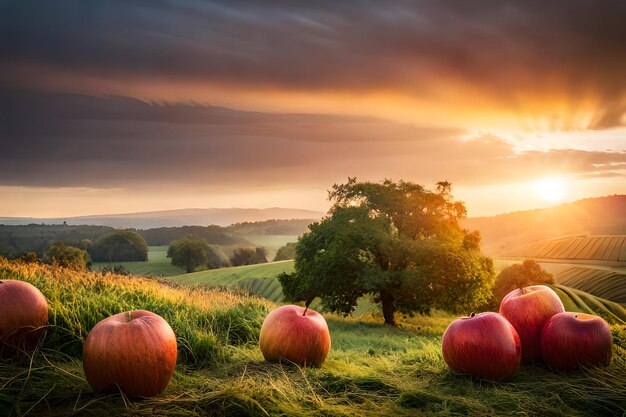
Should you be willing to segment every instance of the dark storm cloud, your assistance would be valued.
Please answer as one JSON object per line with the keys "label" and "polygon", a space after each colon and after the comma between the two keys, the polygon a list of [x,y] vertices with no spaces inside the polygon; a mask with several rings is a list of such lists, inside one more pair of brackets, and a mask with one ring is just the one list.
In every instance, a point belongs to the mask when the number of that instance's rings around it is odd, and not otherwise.
{"label": "dark storm cloud", "polygon": [[513,181],[553,172],[583,175],[600,175],[619,171],[626,163],[626,152],[590,152],[568,149],[516,154],[510,146],[495,136],[487,136],[468,141],[459,140],[463,132],[446,128],[422,127],[374,118],[326,115],[280,114],[236,111],[217,107],[193,105],[157,105],[130,98],[117,97],[101,98],[77,95],[18,92],[6,90],[0,92],[0,186],[48,186],[123,187],[145,184],[174,184],[178,186],[197,187],[214,185],[233,186],[320,184],[324,186],[350,176],[375,179],[390,177],[429,183],[442,179],[441,174],[456,184],[486,184]]}
{"label": "dark storm cloud", "polygon": [[625,110],[624,95],[626,88],[626,2],[621,0],[523,1],[474,1],[452,0],[426,1],[315,1],[309,2],[275,1],[256,2],[248,1],[55,1],[34,3],[15,0],[0,4],[0,61],[7,63],[24,63],[46,69],[110,77],[136,76],[185,79],[206,82],[303,90],[322,89],[358,91],[380,88],[422,97],[438,87],[434,79],[453,80],[477,87],[498,102],[511,106],[519,105],[516,93],[543,93],[561,89],[573,102],[583,93],[593,92],[602,102],[590,127],[605,128],[620,124]]}
{"label": "dark storm cloud", "polygon": [[344,166],[348,169],[373,155],[397,156],[421,140],[435,141],[461,135],[460,129],[421,127],[374,118],[326,115],[278,114],[239,111],[209,106],[185,105],[156,105],[129,98],[98,98],[79,95],[19,92],[6,90],[0,95],[0,185],[108,186],[147,182],[174,181],[192,184],[213,180],[231,182],[294,181],[310,179],[326,168]]}

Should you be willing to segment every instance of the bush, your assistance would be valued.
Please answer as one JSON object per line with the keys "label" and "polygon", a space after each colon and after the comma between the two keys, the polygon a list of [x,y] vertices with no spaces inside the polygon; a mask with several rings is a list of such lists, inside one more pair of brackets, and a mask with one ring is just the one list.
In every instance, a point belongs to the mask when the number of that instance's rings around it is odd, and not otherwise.
{"label": "bush", "polygon": [[264,247],[258,247],[254,249],[250,248],[241,248],[236,250],[233,254],[230,259],[231,264],[234,266],[250,265],[262,263],[267,263],[267,253]]}
{"label": "bush", "polygon": [[553,284],[555,281],[552,275],[544,270],[538,263],[532,260],[526,260],[521,264],[515,264],[503,269],[497,277],[494,288],[494,295],[498,304],[510,291],[532,285],[543,284]]}
{"label": "bush", "polygon": [[46,251],[43,258],[43,262],[53,265],[67,268],[79,271],[87,270],[91,264],[91,260],[87,252],[79,248],[66,245],[60,242],[57,242],[50,245]]}
{"label": "bush", "polygon": [[279,248],[275,257],[273,261],[288,260],[295,259],[296,255],[296,242],[290,242]]}

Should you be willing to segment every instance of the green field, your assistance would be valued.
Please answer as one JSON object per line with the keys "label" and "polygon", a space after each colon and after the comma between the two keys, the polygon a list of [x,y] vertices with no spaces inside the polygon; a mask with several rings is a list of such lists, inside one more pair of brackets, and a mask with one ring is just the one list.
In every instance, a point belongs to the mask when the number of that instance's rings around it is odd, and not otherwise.
{"label": "green field", "polygon": [[116,262],[112,263],[102,262],[92,263],[92,270],[96,271],[108,266],[122,265],[125,268],[132,274],[146,276],[167,276],[178,275],[185,271],[172,265],[171,264],[171,259],[166,257],[167,253],[168,247],[167,245],[161,246],[148,246],[148,261],[142,262]]}
{"label": "green field", "polygon": [[270,263],[208,270],[174,276],[168,278],[176,282],[187,285],[198,285],[208,287],[214,287],[240,289],[260,296],[274,302],[282,302],[284,299],[279,281],[275,278],[282,272],[293,272],[294,261],[280,261]]}
{"label": "green field", "polygon": [[560,297],[567,311],[574,311],[597,315],[601,316],[610,323],[623,325],[626,324],[626,305],[600,298],[580,290],[557,284],[551,286]]}
{"label": "green field", "polygon": [[[399,328],[382,325],[379,317],[364,316],[346,319],[327,314],[333,347],[324,366],[319,369],[265,363],[257,346],[258,334],[263,317],[274,307],[271,303],[226,292],[175,287],[144,278],[71,272],[40,265],[21,265],[0,259],[0,279],[25,279],[41,289],[49,301],[51,325],[43,345],[30,360],[0,363],[0,415],[13,416],[36,415],[85,415],[108,416],[128,415],[255,416],[451,416],[455,415],[622,416],[626,410],[626,329],[622,326],[612,326],[615,344],[612,364],[607,368],[587,370],[572,374],[556,374],[538,366],[523,367],[510,382],[498,383],[479,381],[450,372],[443,361],[440,349],[442,332],[454,317],[444,314],[427,317],[419,316],[402,320]],[[178,337],[179,355],[176,373],[164,393],[153,399],[132,400],[117,394],[94,394],[87,384],[82,370],[81,347],[87,332],[103,317],[132,308],[153,310],[168,320]]]}
{"label": "green field", "polygon": [[[222,288],[242,289],[252,294],[257,295],[274,302],[280,303],[284,301],[282,290],[279,281],[275,278],[282,272],[292,272],[294,267],[294,261],[281,261],[272,263],[209,270],[175,276],[168,278],[180,284]],[[557,279],[558,285],[553,286],[570,312],[577,311],[600,315],[611,323],[622,324],[626,323],[626,307],[607,297],[593,296],[575,286],[569,286]],[[367,299],[361,299],[354,315],[362,314],[366,312],[378,312],[377,306]],[[496,261],[496,268],[498,272],[516,261]],[[571,268],[563,266],[557,270],[566,271]],[[614,288],[624,290],[623,280],[622,285]],[[316,300],[315,307],[320,307],[319,300]],[[607,271],[590,269],[590,271],[606,272]]]}

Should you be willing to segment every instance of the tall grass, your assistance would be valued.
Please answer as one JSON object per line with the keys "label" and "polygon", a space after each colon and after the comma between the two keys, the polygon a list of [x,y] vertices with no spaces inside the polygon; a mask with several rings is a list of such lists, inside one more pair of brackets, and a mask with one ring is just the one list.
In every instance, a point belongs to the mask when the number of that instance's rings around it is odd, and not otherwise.
{"label": "tall grass", "polygon": [[[31,357],[12,363],[0,363],[0,416],[79,415],[114,416],[122,415],[179,416],[414,416],[418,415],[621,416],[626,412],[626,329],[622,326],[612,326],[615,343],[613,363],[608,367],[569,374],[555,374],[539,366],[525,367],[506,384],[479,381],[449,371],[442,358],[440,347],[442,333],[453,317],[442,313],[403,319],[399,327],[384,326],[378,316],[362,316],[355,318],[326,315],[332,338],[332,349],[326,363],[319,369],[265,363],[256,344],[261,319],[272,305],[259,299],[242,297],[231,293],[178,287],[145,279],[73,272],[41,266],[19,265],[0,260],[0,279],[24,279],[38,286],[50,301],[52,326],[42,347]],[[100,318],[130,308],[148,308],[165,317],[178,335],[181,357],[171,382],[162,395],[151,399],[129,399],[120,394],[101,395],[92,392],[84,378],[80,356],[80,344],[89,329]]]}
{"label": "tall grass", "polygon": [[256,343],[262,321],[271,306],[269,302],[255,298],[243,297],[232,292],[194,288],[168,286],[151,279],[97,273],[79,272],[37,264],[27,264],[12,262],[0,258],[0,279],[17,279],[30,282],[44,294],[49,304],[49,325],[44,346],[59,350],[72,357],[81,357],[83,343],[89,331],[101,320],[111,315],[130,310],[145,309],[160,315],[170,324],[177,336],[179,348],[179,362],[199,367],[225,361],[225,346]]}

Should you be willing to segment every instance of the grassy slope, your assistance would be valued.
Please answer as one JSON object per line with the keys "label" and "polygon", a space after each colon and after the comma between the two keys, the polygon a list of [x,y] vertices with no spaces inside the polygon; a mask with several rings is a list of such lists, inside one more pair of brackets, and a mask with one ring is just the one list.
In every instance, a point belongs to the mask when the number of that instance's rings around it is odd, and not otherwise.
{"label": "grassy slope", "polygon": [[106,266],[115,265],[122,265],[132,274],[136,275],[151,276],[156,276],[160,275],[167,276],[178,275],[185,271],[172,265],[171,264],[171,259],[166,257],[167,253],[168,247],[167,245],[164,246],[148,246],[148,261],[144,262],[116,262],[111,264],[104,262],[93,263],[92,269],[98,271]]}
{"label": "grassy slope", "polygon": [[626,304],[626,269],[622,272],[591,268],[579,267],[569,267],[555,274],[555,278],[558,283],[569,287],[578,289],[606,299],[614,301],[619,303]]}
{"label": "grassy slope", "polygon": [[[441,334],[453,317],[445,315],[411,318],[397,328],[380,325],[380,317],[361,317],[352,320],[328,315],[333,347],[326,363],[320,370],[265,363],[256,345],[261,318],[271,306],[267,302],[220,292],[170,287],[155,281],[109,275],[81,274],[39,266],[21,266],[0,260],[0,279],[15,278],[29,281],[41,289],[50,301],[51,326],[46,341],[30,362],[0,363],[0,415],[188,415],[403,416],[426,415],[622,415],[626,407],[626,329],[614,326],[616,344],[612,366],[569,375],[557,375],[539,367],[528,367],[516,374],[511,382],[498,384],[478,381],[451,373],[443,362],[440,351]],[[179,340],[179,362],[171,383],[161,397],[145,400],[128,400],[117,394],[106,396],[92,393],[84,378],[80,356],[80,345],[88,330],[102,317],[131,308],[151,309],[164,316],[174,328]]]}
{"label": "grassy slope", "polygon": [[244,289],[275,302],[281,302],[283,298],[280,284],[276,278],[281,272],[293,272],[294,261],[280,261],[270,263],[208,270],[174,276],[169,278],[174,281],[182,284],[191,285],[200,285],[208,287],[227,287]]}

